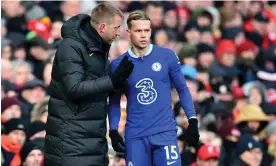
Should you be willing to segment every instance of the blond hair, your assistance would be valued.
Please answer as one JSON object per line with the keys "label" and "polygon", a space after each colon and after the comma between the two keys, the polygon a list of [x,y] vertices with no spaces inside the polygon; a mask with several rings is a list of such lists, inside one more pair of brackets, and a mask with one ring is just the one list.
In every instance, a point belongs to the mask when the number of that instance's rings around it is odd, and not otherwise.
{"label": "blond hair", "polygon": [[131,12],[128,17],[127,19],[127,23],[129,30],[131,27],[131,22],[134,20],[149,20],[150,22],[150,19],[144,12],[140,11],[133,11],[135,12]]}

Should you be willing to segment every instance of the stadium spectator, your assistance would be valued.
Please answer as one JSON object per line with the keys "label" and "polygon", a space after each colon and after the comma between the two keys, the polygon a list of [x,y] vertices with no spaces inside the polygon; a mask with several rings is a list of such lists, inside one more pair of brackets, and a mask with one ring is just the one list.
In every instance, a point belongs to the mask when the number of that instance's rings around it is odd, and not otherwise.
{"label": "stadium spectator", "polygon": [[10,165],[13,166],[17,166],[21,164],[20,153],[21,149],[25,142],[26,138],[26,127],[21,119],[11,119],[5,123],[4,132],[5,130],[4,134],[1,135],[1,152],[3,156],[5,162],[4,165],[6,166]]}

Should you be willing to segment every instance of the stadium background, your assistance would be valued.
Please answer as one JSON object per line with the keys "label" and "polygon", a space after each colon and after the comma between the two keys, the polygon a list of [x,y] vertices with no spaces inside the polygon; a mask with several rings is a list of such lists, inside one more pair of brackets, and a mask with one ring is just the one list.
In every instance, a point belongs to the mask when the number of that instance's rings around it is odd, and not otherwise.
{"label": "stadium background", "polygon": [[[174,1],[170,2],[130,1],[117,1],[111,2],[122,10],[127,18],[129,12],[136,10],[144,10],[150,17],[152,24],[152,43],[174,49],[182,64],[182,71],[185,76],[195,104],[197,115],[200,121],[200,139],[202,143],[214,145],[219,148],[221,165],[229,165],[234,159],[231,153],[240,148],[237,144],[241,134],[240,127],[242,123],[255,122],[264,122],[265,128],[255,138],[266,148],[262,148],[263,156],[263,161],[275,160],[276,152],[276,54],[276,3],[272,1],[227,1],[223,2],[213,1]],[[12,118],[22,118],[26,129],[26,139],[43,147],[43,139],[45,135],[45,124],[47,117],[47,88],[51,79],[51,69],[56,49],[61,40],[60,31],[62,24],[71,17],[79,13],[89,14],[99,1],[36,1],[1,1],[1,119],[2,129],[1,134],[14,129],[13,123],[6,123]],[[186,117],[178,102],[178,94],[172,90],[172,102],[178,126],[178,139],[184,165],[189,165],[195,161],[198,149],[186,147],[183,139],[188,122]],[[127,50],[130,44],[124,23],[120,38],[112,44],[110,51],[110,60],[112,60]],[[117,165],[124,165],[123,154],[115,154],[110,145],[109,154],[111,161],[110,166]],[[125,110],[126,103],[123,95],[122,100],[122,115],[118,131],[123,135],[127,116]],[[1,163],[5,163],[5,159],[2,155]],[[204,153],[208,153],[207,149]]]}

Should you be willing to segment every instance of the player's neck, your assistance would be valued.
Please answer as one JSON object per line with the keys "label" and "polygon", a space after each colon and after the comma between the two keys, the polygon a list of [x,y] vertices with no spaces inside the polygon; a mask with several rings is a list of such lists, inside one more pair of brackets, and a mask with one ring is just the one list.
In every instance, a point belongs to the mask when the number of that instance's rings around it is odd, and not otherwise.
{"label": "player's neck", "polygon": [[146,55],[150,47],[150,45],[149,45],[145,48],[141,49],[137,47],[136,48],[133,44],[131,48],[131,49],[133,53],[137,56],[142,57]]}

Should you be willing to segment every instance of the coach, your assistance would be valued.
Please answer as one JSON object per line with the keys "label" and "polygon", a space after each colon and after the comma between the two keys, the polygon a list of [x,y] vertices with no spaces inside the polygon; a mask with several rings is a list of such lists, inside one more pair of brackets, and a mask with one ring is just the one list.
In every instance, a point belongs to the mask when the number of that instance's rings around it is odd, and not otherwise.
{"label": "coach", "polygon": [[123,86],[133,69],[133,64],[125,58],[113,73],[109,73],[109,64],[108,55],[111,43],[120,35],[120,28],[124,18],[122,12],[117,8],[107,3],[101,3],[94,8],[90,16],[83,14],[76,15],[65,22],[61,30],[63,40],[57,50],[52,71],[52,80],[49,89],[50,98],[48,106],[48,115],[45,143],[45,165],[48,166],[93,166],[104,166],[108,165],[107,151],[108,151],[106,136],[107,96],[108,98],[108,93]]}

